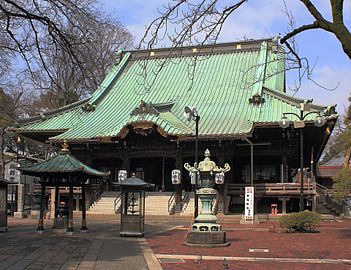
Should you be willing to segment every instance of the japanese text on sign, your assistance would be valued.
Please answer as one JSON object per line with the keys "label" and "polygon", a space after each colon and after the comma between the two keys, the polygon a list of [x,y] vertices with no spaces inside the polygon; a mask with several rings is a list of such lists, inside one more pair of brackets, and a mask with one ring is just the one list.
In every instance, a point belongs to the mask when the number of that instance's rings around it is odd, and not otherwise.
{"label": "japanese text on sign", "polygon": [[253,221],[254,217],[254,187],[246,187],[245,190],[245,220],[249,221]]}

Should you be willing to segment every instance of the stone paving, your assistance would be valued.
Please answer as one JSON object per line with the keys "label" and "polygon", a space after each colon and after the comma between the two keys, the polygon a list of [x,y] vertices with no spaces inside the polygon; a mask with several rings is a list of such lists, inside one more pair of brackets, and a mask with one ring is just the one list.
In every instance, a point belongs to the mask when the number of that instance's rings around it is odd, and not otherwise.
{"label": "stone paving", "polygon": [[[264,223],[257,225],[242,225],[235,223],[227,223],[222,225],[227,231],[227,238],[231,243],[231,247],[219,248],[204,248],[183,246],[190,221],[175,217],[146,217],[146,238],[123,238],[119,236],[119,222],[116,216],[106,217],[93,216],[88,218],[88,233],[83,233],[78,230],[79,219],[75,221],[77,230],[71,235],[66,233],[55,233],[50,229],[52,225],[50,221],[45,220],[45,232],[41,234],[36,232],[37,221],[29,219],[17,219],[9,218],[9,231],[0,233],[0,269],[71,269],[84,270],[135,269],[139,270],[148,269],[153,270],[162,269],[166,270],[185,269],[276,269],[351,270],[351,220],[343,220],[339,222],[321,222],[320,233],[310,234],[293,234],[281,233],[271,229],[278,223]],[[250,253],[249,249],[260,249]],[[264,248],[269,252],[263,252]]]}
{"label": "stone paving", "polygon": [[75,269],[84,270],[95,269],[99,270],[118,269],[131,269],[140,270],[148,268],[141,249],[136,238],[121,238],[119,235],[119,228],[117,222],[101,221],[91,222],[88,233],[76,231],[71,235],[64,233],[54,233],[51,229],[51,223],[47,221],[45,225],[46,229],[44,233],[39,233],[35,231],[37,223],[36,221],[28,219],[19,220],[9,219],[9,230],[0,234],[0,269],[18,270],[21,269],[43,269],[47,270],[62,269]]}

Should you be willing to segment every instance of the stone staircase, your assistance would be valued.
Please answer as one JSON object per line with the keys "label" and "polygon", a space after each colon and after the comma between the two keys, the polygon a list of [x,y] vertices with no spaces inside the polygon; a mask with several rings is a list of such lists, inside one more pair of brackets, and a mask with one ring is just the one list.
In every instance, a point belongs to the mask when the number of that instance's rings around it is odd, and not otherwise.
{"label": "stone staircase", "polygon": [[172,194],[172,192],[146,192],[145,203],[146,207],[145,208],[145,214],[148,215],[169,215],[168,210],[168,201],[170,197]]}
{"label": "stone staircase", "polygon": [[[192,191],[189,195],[188,199],[186,200],[180,213],[180,215],[189,216],[193,216],[194,212],[195,201],[194,197],[194,193]],[[202,205],[201,206],[201,202],[199,199],[198,203],[199,213],[200,213]]]}
{"label": "stone staircase", "polygon": [[333,191],[328,189],[325,187],[321,185],[317,184],[317,212],[321,214],[337,216],[346,216],[350,217],[351,215],[350,207],[343,201],[338,201],[334,198],[333,197]]}
{"label": "stone staircase", "polygon": [[[104,191],[106,192],[103,192],[99,201],[94,203],[89,209],[88,212],[90,214],[104,214],[108,215],[111,214],[115,214],[114,206],[114,202],[120,193],[120,192],[113,191],[115,192],[108,191]],[[117,205],[117,211],[120,207],[120,201],[119,199]]]}
{"label": "stone staircase", "polygon": [[[145,201],[145,215],[169,215],[168,210],[168,201],[173,192],[146,192]],[[121,200],[117,199],[116,210],[114,205],[115,199],[119,196],[120,192],[108,192],[106,191],[102,193],[100,200],[93,205],[89,209],[88,214],[100,214],[105,215],[116,214],[115,210],[120,214],[120,208]]]}

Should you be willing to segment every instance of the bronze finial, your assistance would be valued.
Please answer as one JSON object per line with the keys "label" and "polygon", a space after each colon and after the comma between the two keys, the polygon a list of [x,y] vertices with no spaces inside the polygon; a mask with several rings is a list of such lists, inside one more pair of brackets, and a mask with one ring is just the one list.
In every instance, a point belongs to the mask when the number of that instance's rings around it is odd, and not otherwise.
{"label": "bronze finial", "polygon": [[205,152],[204,156],[207,158],[211,156],[210,153],[209,149],[206,149]]}

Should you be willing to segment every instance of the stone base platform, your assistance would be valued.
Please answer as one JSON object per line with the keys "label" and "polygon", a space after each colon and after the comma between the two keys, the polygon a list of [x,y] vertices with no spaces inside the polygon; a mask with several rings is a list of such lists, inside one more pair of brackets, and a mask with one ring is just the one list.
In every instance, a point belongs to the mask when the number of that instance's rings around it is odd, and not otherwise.
{"label": "stone base platform", "polygon": [[187,240],[188,241],[183,244],[190,246],[209,247],[220,247],[229,246],[231,242],[226,242],[226,232],[224,231],[191,231],[187,233]]}

